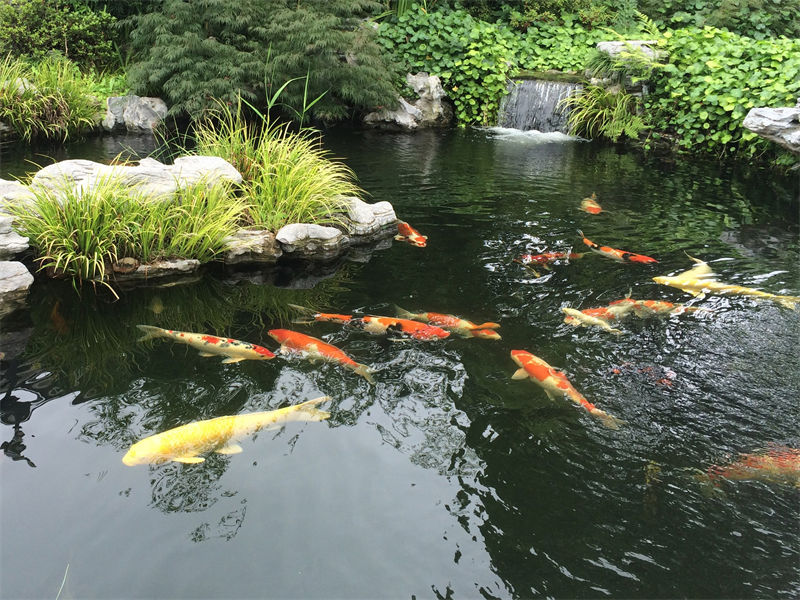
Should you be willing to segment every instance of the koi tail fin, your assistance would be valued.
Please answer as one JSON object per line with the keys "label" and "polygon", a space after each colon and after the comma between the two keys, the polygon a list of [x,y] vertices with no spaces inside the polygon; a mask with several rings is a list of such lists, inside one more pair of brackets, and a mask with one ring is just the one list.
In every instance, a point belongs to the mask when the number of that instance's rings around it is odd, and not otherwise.
{"label": "koi tail fin", "polygon": [[400,318],[416,320],[416,315],[402,308],[397,305],[394,305],[395,314]]}
{"label": "koi tail fin", "polygon": [[365,378],[368,383],[375,386],[376,382],[371,374],[375,371],[366,365],[362,364],[358,364],[358,366],[353,369],[355,373]]}
{"label": "koi tail fin", "polygon": [[486,322],[476,326],[474,329],[495,329],[500,328],[500,324],[492,322]]}
{"label": "koi tail fin", "polygon": [[777,298],[777,302],[782,306],[789,309],[794,310],[798,310],[797,305],[800,301],[800,297],[785,296]]}
{"label": "koi tail fin", "polygon": [[159,337],[163,337],[163,329],[154,326],[144,325],[137,325],[136,327],[142,331],[146,333],[136,341],[140,342],[147,341]]}
{"label": "koi tail fin", "polygon": [[296,406],[296,410],[303,413],[308,421],[321,421],[330,418],[331,414],[326,411],[320,410],[314,407],[318,404],[328,401],[332,399],[330,396],[322,396],[302,403]]}
{"label": "koi tail fin", "polygon": [[590,411],[592,415],[599,419],[603,425],[610,429],[617,430],[626,422],[613,416],[600,409],[595,409]]}
{"label": "koi tail fin", "polygon": [[294,304],[288,303],[287,306],[293,309],[303,315],[312,316],[318,312],[309,308]]}
{"label": "koi tail fin", "polygon": [[584,238],[585,238],[585,236],[581,229],[577,229],[576,231],[579,237]]}
{"label": "koi tail fin", "polygon": [[468,331],[464,337],[471,337],[478,338],[499,340],[501,338],[500,334],[493,329],[489,328],[484,329],[480,329],[476,328]]}

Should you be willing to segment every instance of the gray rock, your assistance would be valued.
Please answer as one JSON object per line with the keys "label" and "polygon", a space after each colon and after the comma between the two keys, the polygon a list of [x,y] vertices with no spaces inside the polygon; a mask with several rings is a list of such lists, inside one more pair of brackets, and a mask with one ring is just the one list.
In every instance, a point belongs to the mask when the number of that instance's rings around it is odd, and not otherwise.
{"label": "gray rock", "polygon": [[20,235],[12,229],[13,217],[0,214],[0,260],[7,260],[25,251],[29,248],[28,238]]}
{"label": "gray rock", "polygon": [[800,98],[796,107],[771,108],[752,108],[748,113],[743,122],[743,126],[747,129],[786,148],[796,154],[800,154]]}
{"label": "gray rock", "polygon": [[389,202],[384,201],[372,204],[367,203],[356,197],[341,197],[341,201],[343,206],[342,221],[348,235],[353,243],[363,243],[381,237],[380,233],[386,228],[393,227],[397,220],[393,208]]}
{"label": "gray rock", "polygon": [[107,102],[107,108],[105,117],[102,122],[103,129],[110,132],[127,130],[128,132],[143,133],[151,133],[166,116],[168,111],[166,104],[160,98],[141,97],[133,95],[118,97],[108,97]]}
{"label": "gray rock", "polygon": [[182,276],[196,272],[200,267],[200,262],[195,259],[176,259],[172,260],[165,260],[139,266],[135,271],[128,273],[115,273],[114,277],[116,281],[121,282],[157,279],[168,277]]}
{"label": "gray rock", "polygon": [[281,245],[283,252],[311,259],[328,259],[340,254],[343,248],[349,245],[349,238],[338,229],[315,224],[297,223],[284,226],[277,232],[276,239]]}
{"label": "gray rock", "polygon": [[280,245],[276,240],[276,236],[272,232],[263,230],[247,230],[243,229],[227,240],[228,251],[224,254],[224,263],[229,264],[254,263],[275,263],[283,253]]}
{"label": "gray rock", "polygon": [[397,129],[409,131],[421,128],[444,127],[452,125],[454,113],[438,77],[421,71],[415,75],[409,73],[406,77],[407,83],[417,96],[412,103],[402,97],[398,99],[399,107],[393,110],[385,109],[368,114],[364,118],[364,123],[369,126],[390,129]]}
{"label": "gray rock", "polygon": [[623,41],[601,41],[596,44],[596,49],[601,52],[604,52],[613,58],[623,53],[640,51],[646,56],[652,59],[656,59],[659,53],[651,47],[657,45],[657,41],[653,40],[625,40]]}
{"label": "gray rock", "polygon": [[30,287],[35,279],[21,262],[11,261],[0,261],[0,317],[5,317],[24,305]]}
{"label": "gray rock", "polygon": [[228,162],[222,158],[214,156],[198,156],[193,155],[175,158],[171,169],[172,173],[180,183],[182,187],[187,184],[193,184],[205,180],[215,181],[224,180],[236,184],[241,184],[243,180],[242,175]]}
{"label": "gray rock", "polygon": [[28,203],[33,201],[35,197],[32,191],[26,186],[17,181],[4,180],[0,179],[0,214],[3,214],[3,207],[9,204]]}

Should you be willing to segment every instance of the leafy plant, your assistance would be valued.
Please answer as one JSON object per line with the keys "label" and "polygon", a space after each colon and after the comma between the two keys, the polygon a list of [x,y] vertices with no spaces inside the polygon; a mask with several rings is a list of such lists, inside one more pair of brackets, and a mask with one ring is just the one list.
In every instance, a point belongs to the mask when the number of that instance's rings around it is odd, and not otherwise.
{"label": "leafy plant", "polygon": [[645,121],[638,113],[640,106],[640,99],[622,90],[612,91],[599,86],[589,85],[579,92],[564,99],[561,104],[569,109],[568,123],[573,134],[582,135],[592,138],[598,137],[608,139],[615,142],[623,135],[632,139],[637,139],[639,135],[646,127]]}

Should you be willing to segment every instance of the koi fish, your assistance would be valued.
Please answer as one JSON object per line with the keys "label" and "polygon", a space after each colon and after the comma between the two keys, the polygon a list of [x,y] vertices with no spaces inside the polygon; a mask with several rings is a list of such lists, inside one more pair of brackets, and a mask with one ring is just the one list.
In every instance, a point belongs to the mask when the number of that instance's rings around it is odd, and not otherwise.
{"label": "koi fish", "polygon": [[578,234],[582,239],[583,243],[587,245],[591,250],[599,254],[618,261],[623,262],[650,263],[658,263],[659,261],[651,257],[605,246],[601,246],[593,242],[584,236],[583,232],[578,230]]}
{"label": "koi fish", "polygon": [[207,357],[218,355],[227,357],[221,362],[226,363],[233,363],[245,360],[266,360],[274,358],[275,354],[266,348],[251,343],[228,338],[222,338],[206,334],[193,333],[164,329],[158,327],[146,325],[137,325],[137,327],[146,333],[138,341],[143,341],[161,337],[187,344],[199,350],[200,356]]}
{"label": "koi fish", "polygon": [[726,465],[713,465],[707,469],[706,474],[710,481],[716,483],[719,479],[736,480],[756,480],[775,483],[790,483],[800,488],[800,450],[789,447],[777,447],[762,453],[749,453],[740,455],[739,459]]}
{"label": "koi fish", "polygon": [[394,240],[402,241],[418,247],[425,247],[427,243],[427,236],[422,235],[405,221],[398,221],[398,235],[395,236]]}
{"label": "koi fish", "polygon": [[512,375],[512,379],[523,379],[528,378],[543,388],[548,397],[554,400],[559,397],[566,397],[586,410],[590,414],[599,419],[607,427],[617,430],[623,422],[600,409],[590,402],[574,388],[565,375],[540,358],[524,350],[511,350],[511,358],[520,368]]}
{"label": "koi fish", "polygon": [[263,429],[279,427],[288,422],[295,421],[321,421],[329,418],[331,413],[314,408],[314,406],[331,399],[325,396],[296,405],[275,410],[220,417],[189,423],[146,438],[132,445],[121,461],[126,465],[131,466],[141,464],[158,464],[170,461],[185,463],[202,463],[205,459],[197,455],[211,452],[222,454],[236,454],[242,452],[242,447],[236,442]]}
{"label": "koi fish", "polygon": [[593,192],[590,197],[583,199],[581,203],[581,210],[595,215],[604,211],[596,200],[598,196]]}
{"label": "koi fish", "polygon": [[272,329],[267,334],[280,344],[282,352],[290,352],[303,353],[313,360],[318,359],[337,364],[351,370],[364,378],[371,384],[375,383],[368,366],[356,362],[340,349],[317,338],[286,329]]}
{"label": "koi fish", "polygon": [[398,316],[402,318],[414,320],[434,325],[441,328],[458,334],[464,337],[476,337],[492,339],[501,339],[501,336],[493,330],[500,327],[499,323],[487,322],[478,325],[470,321],[453,315],[430,312],[412,313],[397,306],[395,306]]}
{"label": "koi fish", "polygon": [[714,275],[707,263],[701,260],[690,256],[689,258],[695,262],[696,266],[675,276],[657,276],[652,279],[657,283],[677,288],[696,297],[707,293],[723,295],[735,295],[772,300],[789,309],[796,310],[800,297],[794,296],[778,295],[747,287],[731,284],[726,284],[715,280]]}
{"label": "koi fish", "polygon": [[585,309],[581,311],[568,307],[563,307],[562,312],[567,315],[564,319],[565,323],[578,327],[582,326],[586,327],[593,326],[599,327],[611,333],[618,335],[623,333],[620,329],[613,328],[608,321],[618,318],[606,308]]}
{"label": "koi fish", "polygon": [[674,314],[681,314],[685,312],[694,312],[706,310],[699,307],[690,307],[683,305],[660,300],[634,300],[629,297],[624,299],[611,302],[609,306],[614,306],[618,304],[631,305],[635,315],[641,318],[646,318],[652,316],[662,316]]}
{"label": "koi fish", "polygon": [[391,333],[396,333],[418,339],[444,339],[451,334],[447,331],[437,326],[409,319],[375,316],[356,317],[349,315],[342,315],[316,312],[308,308],[292,304],[291,307],[305,314],[308,318],[294,321],[300,323],[309,323],[317,321],[331,321],[358,327],[371,334],[380,335]]}
{"label": "koi fish", "polygon": [[513,261],[523,265],[525,268],[530,270],[537,277],[541,276],[536,269],[536,267],[541,267],[550,271],[550,263],[564,259],[577,259],[583,257],[584,253],[560,252],[549,252],[535,255],[524,254],[517,258],[513,259]]}

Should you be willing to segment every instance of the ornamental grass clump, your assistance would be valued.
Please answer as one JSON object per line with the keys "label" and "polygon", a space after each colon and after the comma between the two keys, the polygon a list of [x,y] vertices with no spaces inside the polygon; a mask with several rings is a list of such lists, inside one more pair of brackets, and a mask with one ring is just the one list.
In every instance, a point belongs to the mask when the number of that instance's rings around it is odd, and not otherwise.
{"label": "ornamental grass clump", "polygon": [[110,288],[111,266],[121,258],[129,257],[147,263],[166,258],[193,258],[205,263],[226,250],[226,238],[235,232],[245,209],[244,204],[233,196],[230,187],[221,185],[206,186],[202,182],[181,190],[171,199],[144,198],[135,188],[127,186],[113,175],[96,180],[91,186],[81,189],[66,184],[59,190],[33,187],[35,198],[32,203],[7,207],[14,217],[14,227],[20,234],[29,238],[41,269],[49,270],[53,275],[71,277],[77,290],[84,281]]}
{"label": "ornamental grass clump", "polygon": [[27,141],[37,137],[66,140],[79,134],[94,124],[101,108],[100,100],[86,92],[95,85],[91,77],[82,74],[75,64],[64,58],[52,56],[33,66],[8,54],[0,63],[0,120],[9,124],[20,138]]}
{"label": "ornamental grass clump", "polygon": [[590,138],[604,138],[615,142],[623,135],[631,139],[637,139],[640,133],[648,127],[640,113],[640,99],[622,90],[614,91],[598,86],[589,85],[577,93],[569,96],[560,102],[561,106],[569,110],[568,121],[571,134],[584,135]]}
{"label": "ornamental grass clump", "polygon": [[226,105],[221,105],[195,126],[195,150],[198,154],[220,156],[235,166],[243,176],[242,195],[247,204],[250,223],[254,226],[275,231],[287,223],[336,223],[342,207],[340,197],[358,195],[364,192],[355,184],[355,175],[346,165],[333,161],[322,147],[318,136],[311,130],[292,131],[290,124],[273,124],[268,116],[257,113],[255,123],[246,123],[241,103],[234,109]]}

